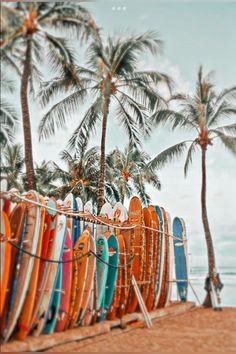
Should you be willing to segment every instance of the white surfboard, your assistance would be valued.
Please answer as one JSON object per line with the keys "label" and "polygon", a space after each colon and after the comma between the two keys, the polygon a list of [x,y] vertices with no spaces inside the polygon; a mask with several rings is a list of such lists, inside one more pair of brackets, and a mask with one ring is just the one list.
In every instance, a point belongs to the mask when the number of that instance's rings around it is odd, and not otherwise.
{"label": "white surfboard", "polygon": [[[40,305],[39,312],[39,316],[40,320],[37,328],[33,334],[37,337],[42,332],[46,318],[47,312],[54,289],[55,281],[58,267],[58,263],[51,263],[50,273],[47,282],[46,287],[46,291],[45,291]],[[57,229],[55,239],[54,249],[52,259],[55,260],[59,260],[62,254],[63,247],[67,224],[67,219],[65,215],[59,215],[57,221]]]}
{"label": "white surfboard", "polygon": [[[173,238],[171,237],[168,238],[169,244],[169,283],[167,296],[167,300],[166,304],[169,305],[167,304],[171,301],[172,291],[173,279],[174,261],[174,253]],[[172,234],[172,223],[170,215],[167,211],[166,213],[168,228],[168,234]]]}
{"label": "white surfboard", "polygon": [[117,202],[114,206],[113,209],[113,213],[112,218],[115,220],[120,220],[118,221],[123,222],[127,220],[128,218],[128,214],[127,210],[121,202]]}

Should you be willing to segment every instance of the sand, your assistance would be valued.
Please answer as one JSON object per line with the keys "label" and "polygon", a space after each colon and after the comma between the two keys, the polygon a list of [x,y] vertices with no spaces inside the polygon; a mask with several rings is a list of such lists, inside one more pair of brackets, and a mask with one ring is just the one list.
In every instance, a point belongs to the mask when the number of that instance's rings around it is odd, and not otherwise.
{"label": "sand", "polygon": [[99,336],[79,342],[74,342],[52,348],[48,352],[65,352],[69,351],[80,352],[171,352],[193,352],[200,351],[219,352],[236,351],[236,308],[225,308],[220,312],[209,309],[196,308],[184,314],[155,321],[152,329],[143,328],[140,322],[139,327],[129,326],[126,330],[116,329],[107,334]]}

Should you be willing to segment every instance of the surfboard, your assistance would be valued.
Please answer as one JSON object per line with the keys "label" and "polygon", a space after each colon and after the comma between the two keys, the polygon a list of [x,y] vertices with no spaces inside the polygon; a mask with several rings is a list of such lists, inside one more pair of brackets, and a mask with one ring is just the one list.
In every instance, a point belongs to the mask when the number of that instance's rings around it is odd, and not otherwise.
{"label": "surfboard", "polygon": [[164,230],[164,218],[162,210],[159,206],[155,206],[156,211],[159,221],[159,231],[160,229],[159,236],[159,241],[158,260],[158,268],[156,282],[156,288],[155,293],[156,291],[154,307],[156,308],[158,307],[161,295],[162,285],[163,274],[165,254],[165,245],[166,247],[165,240],[165,236],[162,234]]}
{"label": "surfboard", "polygon": [[96,240],[96,244],[97,254],[100,258],[101,259],[96,258],[96,276],[97,296],[97,300],[96,304],[97,310],[98,311],[102,308],[102,304],[105,296],[106,284],[108,270],[108,266],[107,265],[102,262],[104,262],[108,263],[109,256],[108,251],[108,245],[107,240],[103,235],[99,235]]}
{"label": "surfboard", "polygon": [[82,326],[88,326],[92,324],[93,317],[95,314],[95,308],[94,310],[95,305],[94,296],[95,298],[94,290],[95,292],[94,281],[94,277],[93,277],[91,285],[91,291],[89,299],[87,309],[86,307],[86,312],[84,318],[82,320]]}
{"label": "surfboard", "polygon": [[98,321],[102,321],[106,316],[112,302],[115,289],[118,272],[119,256],[119,245],[117,239],[114,234],[113,234],[109,236],[107,240],[108,248],[109,255],[108,262],[109,263],[107,275],[105,292],[104,296],[103,307],[101,310],[101,314],[102,315],[98,316]]}
{"label": "surfboard", "polygon": [[[81,198],[80,197],[76,197],[76,199],[78,210],[79,212],[83,212],[84,208],[83,210],[83,202]],[[82,232],[83,228],[83,222],[82,218],[79,222],[79,236]]]}
{"label": "surfboard", "polygon": [[[167,291],[167,304],[170,303],[171,299],[172,292],[173,278],[173,274],[174,268],[173,270],[174,264],[174,253],[173,242],[173,238],[171,237],[169,237],[169,283]],[[172,224],[170,215],[167,211],[166,213],[168,233],[168,234],[172,235]]]}
{"label": "surfboard", "polygon": [[[188,287],[188,281],[187,264],[185,250],[184,242],[178,239],[174,239],[174,247],[175,265],[175,269],[177,285],[177,290],[180,298],[184,303],[187,299]],[[175,217],[173,221],[173,232],[174,236],[179,237],[177,238],[183,239],[183,232],[184,232],[182,223],[180,219],[181,218]]]}
{"label": "surfboard", "polygon": [[[19,268],[20,270],[17,284],[15,292],[15,298],[10,310],[9,315],[9,319],[7,327],[5,331],[5,340],[7,341],[11,335],[14,329],[21,312],[27,292],[33,268],[34,262],[34,258],[27,255],[28,254],[23,253],[21,259]],[[37,206],[28,202],[27,205],[27,218],[26,231],[24,236],[23,247],[25,250],[33,254],[37,253],[36,252],[38,242],[40,225],[40,208]],[[39,202],[38,194],[34,191],[29,191],[26,195],[25,193],[26,198],[34,201]]]}
{"label": "surfboard", "polygon": [[187,233],[186,224],[183,218],[180,218],[181,223],[183,228],[183,233],[184,245],[186,260],[187,266],[187,270],[188,280],[189,278],[190,272],[190,268],[188,252],[187,241]]}
{"label": "surfboard", "polygon": [[11,229],[9,220],[6,213],[3,211],[1,211],[1,222],[0,229],[1,235],[3,239],[0,243],[0,254],[1,258],[0,263],[1,261],[0,268],[0,277],[1,281],[0,286],[0,317],[2,314],[3,308],[4,308],[7,291],[7,288],[9,279],[11,260],[11,245],[6,241],[11,238]]}
{"label": "surfboard", "polygon": [[[5,335],[5,330],[7,323],[9,319],[9,310],[8,312],[9,307],[14,300],[16,284],[19,278],[15,276],[17,270],[16,267],[19,262],[22,253],[18,251],[15,247],[11,246],[11,259],[9,273],[8,277],[7,292],[5,296],[5,300],[4,307],[2,310],[1,323],[1,329],[2,337],[6,336]],[[25,233],[26,221],[26,205],[23,203],[19,203],[13,210],[10,216],[11,237],[11,241],[17,246],[20,247],[22,246],[23,238]]]}
{"label": "surfboard", "polygon": [[82,256],[89,252],[90,246],[90,234],[89,230],[84,230],[82,234],[76,242],[75,246],[74,247],[74,257],[81,257],[83,258],[79,259],[77,262],[78,266],[78,271],[77,276],[78,278],[75,298],[75,302],[72,315],[70,321],[69,328],[73,328],[77,322],[78,318],[81,314],[81,307],[85,290],[86,281],[88,273],[89,258],[90,257],[86,256],[83,257]]}
{"label": "surfboard", "polygon": [[[88,263],[87,278],[86,276],[84,291],[80,307],[78,319],[79,324],[81,324],[85,315],[89,302],[91,293],[92,292],[93,282],[96,264],[96,260],[95,256],[92,254],[88,257]],[[96,249],[94,237],[90,236],[90,250],[95,253],[96,253]],[[91,232],[93,230],[90,230],[90,234]]]}
{"label": "surfboard", "polygon": [[[64,330],[67,320],[68,313],[69,311],[71,292],[72,276],[72,262],[70,263],[63,263],[62,268],[62,290],[60,303],[57,322],[55,329],[55,331],[59,332]],[[62,259],[64,261],[68,261],[72,259],[73,258],[71,233],[70,229],[67,229],[65,242]]]}
{"label": "surfboard", "polygon": [[[113,208],[112,215],[113,220],[117,221],[122,222],[126,221],[128,218],[128,213],[126,209],[122,203],[121,202],[117,202],[114,206]],[[108,214],[111,214],[111,210],[110,213]]]}
{"label": "surfboard", "polygon": [[[48,317],[51,316],[51,308],[53,296],[58,274],[58,263],[51,263],[50,271],[47,280],[44,293],[39,307],[37,328],[33,331],[34,336],[39,336],[43,332],[44,328],[47,324]],[[59,215],[57,219],[57,223],[54,247],[52,255],[52,260],[59,260],[62,258],[62,254],[63,250],[67,224],[66,215]]]}
{"label": "surfboard", "polygon": [[[158,266],[159,244],[160,240],[158,231],[154,231],[153,234],[153,269],[152,274],[151,281],[147,298],[146,303],[147,310],[150,311],[154,308],[155,299],[156,291],[155,293],[156,287],[156,281],[158,272],[159,264]],[[150,205],[148,208],[151,214],[152,221],[152,225],[153,229],[159,230],[159,220],[154,206]]]}
{"label": "surfboard", "polygon": [[127,261],[125,245],[124,239],[121,233],[118,233],[116,236],[118,242],[119,248],[119,265],[117,279],[113,300],[108,312],[108,319],[111,320],[115,319],[117,317],[122,318],[125,312],[125,310],[128,292],[127,289],[127,278],[126,265]]}
{"label": "surfboard", "polygon": [[[55,244],[56,235],[57,229],[57,221],[58,214],[54,211],[46,208],[45,217],[45,230],[43,236],[41,255],[44,259],[53,259],[53,255]],[[39,271],[37,284],[37,288],[33,310],[33,312],[30,324],[30,329],[36,330],[37,328],[40,317],[39,316],[39,309],[45,292],[47,283],[51,268],[52,263],[43,261],[40,261]],[[56,202],[55,198],[51,197],[50,199],[45,197],[46,204],[51,208],[56,208]]]}
{"label": "surfboard", "polygon": [[[144,230],[139,226],[132,231],[131,236],[131,253],[135,255],[133,262],[132,272],[136,280],[141,288],[141,284],[143,277],[143,270],[145,259],[145,237]],[[129,223],[137,225],[143,225],[143,217],[141,201],[138,197],[132,197],[129,207],[128,218]],[[129,293],[127,308],[127,312],[130,313],[134,312],[137,306],[138,302],[137,298],[134,291],[131,286]]]}
{"label": "surfboard", "polygon": [[[32,315],[36,292],[37,292],[37,287],[38,277],[39,273],[40,259],[34,258],[34,264],[27,293],[18,323],[18,331],[16,334],[16,338],[20,340],[24,340],[28,333],[30,329],[30,323]],[[41,253],[44,230],[45,222],[44,224],[45,218],[45,208],[42,207],[40,210],[40,224],[39,235],[36,253],[36,256],[40,257]],[[39,196],[39,200],[41,204],[46,205],[43,197]]]}
{"label": "surfboard", "polygon": [[144,229],[145,233],[146,241],[145,264],[143,281],[144,283],[141,288],[141,292],[143,299],[144,302],[146,303],[148,297],[150,285],[152,280],[153,266],[153,262],[154,240],[154,234],[152,230],[149,230],[154,227],[153,226],[153,222],[151,212],[147,207],[143,209],[144,225],[150,229]]}
{"label": "surfboard", "polygon": [[[73,217],[72,226],[72,236],[73,244],[74,246],[77,240],[80,236],[81,235],[80,222],[79,218],[75,217]],[[73,211],[77,213],[79,212],[77,201],[73,193]]]}
{"label": "surfboard", "polygon": [[164,231],[162,239],[164,252],[163,257],[163,270],[161,288],[161,292],[159,301],[157,307],[160,308],[164,307],[166,303],[169,283],[169,243],[167,235],[168,231],[168,227],[166,214],[165,210],[162,206],[161,209],[163,220],[163,231]]}
{"label": "surfboard", "polygon": [[48,314],[47,318],[44,331],[45,331],[45,333],[49,334],[53,333],[56,323],[57,319],[57,315],[59,311],[62,290],[62,265],[61,262],[58,266],[58,271],[57,277],[55,283],[55,287],[52,296],[52,303],[51,303],[49,315]]}
{"label": "surfboard", "polygon": [[[13,208],[13,204],[10,200],[6,199],[0,199],[0,209],[6,213],[7,217],[9,217],[11,212]],[[0,191],[2,192],[6,192],[8,188],[8,183],[6,179],[2,179],[0,182]]]}

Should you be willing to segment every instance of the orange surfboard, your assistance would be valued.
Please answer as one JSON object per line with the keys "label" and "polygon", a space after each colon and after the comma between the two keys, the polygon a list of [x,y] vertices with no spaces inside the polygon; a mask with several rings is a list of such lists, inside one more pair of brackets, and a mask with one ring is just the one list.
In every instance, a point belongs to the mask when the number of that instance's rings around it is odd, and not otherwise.
{"label": "orange surfboard", "polygon": [[[144,231],[141,226],[139,226],[134,229],[133,234],[131,237],[131,252],[135,255],[133,263],[132,272],[136,280],[138,285],[140,286],[143,278],[143,269],[145,261],[145,236]],[[143,221],[143,217],[141,201],[138,197],[133,197],[130,202],[128,215],[128,220],[131,224],[142,225]],[[137,306],[138,302],[137,298],[134,291],[131,286],[129,293],[128,303],[127,308],[127,312],[130,313],[134,312]]]}
{"label": "orange surfboard", "polygon": [[[17,245],[19,244],[23,227],[25,217],[26,209],[26,205],[23,203],[18,203],[11,213],[9,221],[10,221],[11,233],[11,240]],[[14,278],[15,271],[15,262],[18,252],[18,251],[15,247],[11,246],[11,257],[9,273],[8,280],[7,289],[9,289],[7,293],[7,295],[5,295],[4,308],[2,309],[1,324],[1,332],[3,333],[5,329],[7,320],[8,310],[11,290]]]}
{"label": "orange surfboard", "polygon": [[[148,295],[151,282],[152,278],[153,268],[153,264],[154,242],[154,235],[153,231],[148,229],[144,229],[145,231],[146,242],[145,263],[145,270],[143,280],[144,283],[141,289],[141,291],[144,302],[146,302]],[[145,226],[149,228],[153,228],[153,221],[151,212],[147,207],[143,209],[144,222]]]}
{"label": "orange surfboard", "polygon": [[1,274],[1,278],[0,299],[0,315],[1,317],[2,313],[4,307],[7,290],[7,287],[9,278],[11,259],[11,246],[7,241],[7,239],[10,239],[11,235],[11,229],[9,220],[6,213],[3,211],[1,211],[1,237],[3,238],[0,242],[1,268],[0,267]]}
{"label": "orange surfboard", "polygon": [[[89,303],[90,296],[92,289],[94,276],[96,264],[96,260],[95,256],[92,254],[88,257],[88,265],[87,276],[86,278],[84,292],[79,312],[79,316],[78,318],[80,324],[83,319],[87,308]],[[96,248],[95,241],[93,237],[90,237],[90,247],[91,251],[95,253],[96,252]]]}
{"label": "orange surfboard", "polygon": [[[77,282],[75,298],[73,310],[70,321],[69,326],[69,328],[73,328],[75,325],[80,315],[81,307],[83,299],[86,282],[86,280],[88,273],[88,258],[90,258],[86,256],[76,261],[76,262],[78,266],[77,277]],[[74,257],[79,257],[88,252],[90,248],[90,233],[88,230],[84,230],[82,234],[78,239],[75,244],[74,249]]]}
{"label": "orange surfboard", "polygon": [[[18,323],[18,331],[16,334],[16,338],[20,340],[24,340],[28,333],[30,329],[30,324],[36,295],[40,261],[39,259],[35,258],[34,265],[27,294]],[[36,253],[36,257],[41,255],[42,244],[44,232],[44,228],[45,224],[44,222],[45,216],[45,208],[41,208],[40,213],[40,226],[39,235]],[[39,201],[40,203],[45,205],[44,198],[40,196]]]}
{"label": "orange surfboard", "polygon": [[[156,285],[156,281],[158,269],[158,262],[159,242],[159,232],[157,231],[158,232],[153,232],[153,268],[150,286],[149,287],[148,295],[146,301],[146,306],[148,310],[149,311],[153,310],[154,306],[155,299],[156,293],[155,294]],[[155,207],[151,205],[148,208],[151,213],[152,221],[152,227],[155,229],[159,229],[159,221],[158,217],[156,213]]]}

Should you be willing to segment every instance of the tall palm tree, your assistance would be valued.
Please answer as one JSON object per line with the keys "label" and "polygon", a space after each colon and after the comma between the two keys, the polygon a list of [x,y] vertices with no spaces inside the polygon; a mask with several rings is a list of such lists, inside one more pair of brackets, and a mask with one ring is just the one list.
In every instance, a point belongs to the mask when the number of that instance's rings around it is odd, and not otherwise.
{"label": "tall palm tree", "polygon": [[22,177],[23,173],[24,161],[22,150],[22,146],[20,144],[16,144],[14,145],[6,145],[3,151],[2,150],[1,169],[1,178],[6,179],[7,181],[8,189],[15,188],[17,188],[21,193],[24,189]]}
{"label": "tall palm tree", "polygon": [[118,149],[113,150],[106,158],[107,164],[110,168],[109,169],[111,172],[111,179],[113,179],[113,183],[117,186],[120,196],[120,200],[123,204],[125,197],[130,197],[135,192],[139,195],[144,205],[148,205],[150,201],[150,197],[146,191],[146,184],[152,184],[155,188],[159,190],[161,188],[161,184],[157,175],[156,172],[148,168],[148,163],[151,159],[149,155],[145,152],[134,148],[129,145],[123,152]]}
{"label": "tall palm tree", "polygon": [[[150,50],[154,55],[159,53],[162,43],[154,32],[148,32],[140,35],[129,35],[125,37],[115,38],[108,37],[107,41],[99,40],[95,41],[89,46],[87,54],[88,60],[88,68],[76,67],[74,72],[81,78],[80,85],[74,79],[69,82],[65,76],[46,84],[41,93],[41,100],[44,105],[49,103],[58,93],[67,92],[69,84],[72,91],[72,93],[51,108],[43,118],[39,128],[40,137],[47,137],[54,133],[56,128],[64,126],[66,119],[73,113],[78,113],[79,106],[88,101],[88,95],[93,100],[87,111],[74,132],[69,142],[69,147],[73,148],[82,137],[88,139],[101,123],[100,165],[98,179],[97,207],[99,212],[104,202],[104,189],[106,157],[106,142],[108,118],[116,118],[125,130],[131,143],[135,146],[140,145],[140,133],[148,130],[146,122],[149,111],[166,103],[155,88],[161,81],[170,86],[170,80],[167,75],[154,71],[138,71],[139,55]],[[116,108],[113,116],[109,113]]]}
{"label": "tall palm tree", "polygon": [[39,63],[41,63],[47,58],[51,69],[55,73],[68,72],[73,75],[71,67],[74,62],[74,55],[67,41],[52,34],[48,30],[59,30],[64,33],[82,35],[85,31],[87,34],[97,32],[94,22],[89,14],[85,9],[75,2],[12,2],[2,5],[1,17],[2,23],[0,37],[0,43],[2,51],[1,60],[15,70],[21,77],[21,86],[20,91],[22,115],[24,138],[24,148],[25,160],[28,188],[35,188],[31,131],[31,127],[28,97],[28,93],[29,89],[33,90],[33,78],[39,81],[41,77],[39,69]]}
{"label": "tall palm tree", "polygon": [[7,100],[6,94],[11,94],[14,92],[14,88],[15,88],[13,80],[9,80],[4,72],[2,72],[1,81],[1,93],[5,94],[4,97],[2,94],[0,105],[0,147],[2,148],[7,145],[12,145],[14,141],[14,133],[16,129],[16,127],[18,123],[18,116],[16,111],[13,105],[9,102],[9,97]]}
{"label": "tall palm tree", "polygon": [[[193,96],[185,96],[178,95],[173,99],[180,99],[181,105],[181,109],[177,113],[169,110],[158,112],[152,116],[154,124],[170,122],[173,128],[179,127],[183,129],[188,129],[197,134],[196,138],[182,142],[171,147],[157,155],[149,164],[150,169],[162,166],[174,158],[179,156],[188,149],[186,161],[184,167],[185,176],[187,175],[188,169],[193,160],[193,156],[195,152],[200,151],[201,155],[202,182],[201,195],[201,201],[202,219],[208,254],[208,267],[209,277],[212,278],[216,276],[216,268],[215,255],[211,233],[207,214],[206,197],[206,157],[207,149],[212,146],[215,140],[218,138],[229,151],[236,155],[236,123],[225,125],[221,122],[227,119],[231,119],[236,113],[236,87],[225,89],[218,94],[215,90],[211,78],[212,72],[204,77],[201,66],[198,73],[198,78],[195,92]],[[211,303],[208,293],[204,304]]]}

